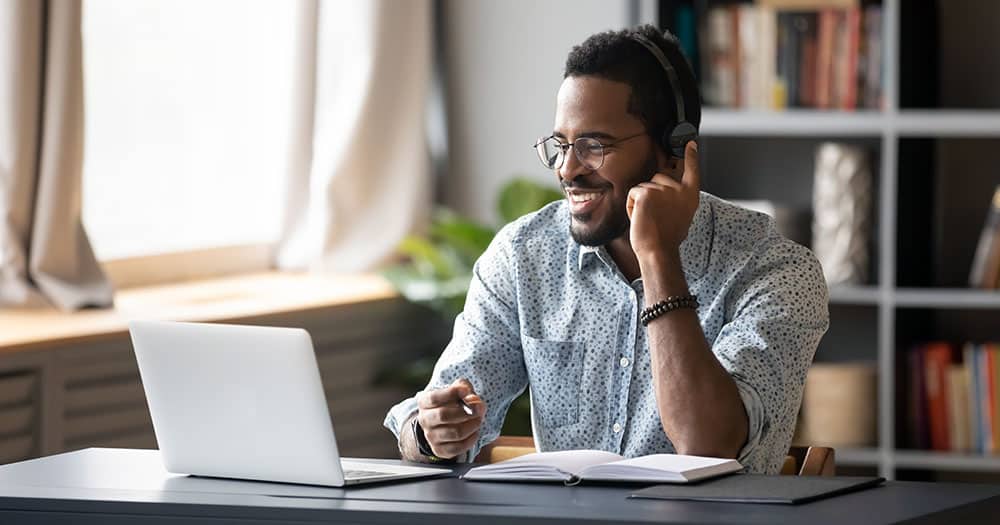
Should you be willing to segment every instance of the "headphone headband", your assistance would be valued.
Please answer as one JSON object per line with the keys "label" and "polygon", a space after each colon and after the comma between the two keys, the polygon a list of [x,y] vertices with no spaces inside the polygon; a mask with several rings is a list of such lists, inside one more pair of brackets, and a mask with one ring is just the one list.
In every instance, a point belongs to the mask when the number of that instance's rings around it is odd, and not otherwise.
{"label": "headphone headband", "polygon": [[644,36],[639,34],[631,34],[632,38],[644,47],[655,57],[667,74],[667,77],[675,96],[674,97],[677,108],[677,118],[678,122],[682,122],[686,121],[684,104],[679,79],[676,72],[660,48]]}
{"label": "headphone headband", "polygon": [[669,83],[672,89],[676,106],[677,121],[674,127],[665,131],[660,143],[665,149],[669,149],[676,157],[683,157],[687,141],[697,138],[697,129],[686,120],[685,101],[680,85],[679,79],[676,71],[660,48],[643,35],[634,33],[629,36],[649,51],[660,64],[665,72]]}

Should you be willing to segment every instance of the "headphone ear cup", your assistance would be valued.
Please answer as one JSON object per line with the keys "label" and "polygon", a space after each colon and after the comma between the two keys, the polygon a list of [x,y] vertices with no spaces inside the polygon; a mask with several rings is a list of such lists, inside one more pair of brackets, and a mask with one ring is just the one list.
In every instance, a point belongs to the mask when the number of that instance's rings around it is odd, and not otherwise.
{"label": "headphone ear cup", "polygon": [[690,141],[696,139],[698,132],[696,127],[688,122],[684,121],[679,123],[670,130],[667,139],[670,148],[664,148],[670,151],[676,157],[683,159],[686,145]]}

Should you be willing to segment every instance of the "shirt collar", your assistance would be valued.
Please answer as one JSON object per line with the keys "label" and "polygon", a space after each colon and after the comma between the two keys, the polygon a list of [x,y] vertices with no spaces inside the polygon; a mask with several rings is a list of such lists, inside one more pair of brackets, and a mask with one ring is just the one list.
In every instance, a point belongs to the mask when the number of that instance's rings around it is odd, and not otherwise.
{"label": "shirt collar", "polygon": [[[707,201],[706,195],[702,193],[699,199],[699,205],[694,216],[686,238],[682,243],[680,248],[681,262],[686,276],[690,278],[699,278],[707,271],[713,241],[714,217],[711,206]],[[614,263],[604,246],[584,246],[572,241],[572,245],[579,247],[578,268],[582,272],[587,261],[596,257],[607,265],[614,267]]]}

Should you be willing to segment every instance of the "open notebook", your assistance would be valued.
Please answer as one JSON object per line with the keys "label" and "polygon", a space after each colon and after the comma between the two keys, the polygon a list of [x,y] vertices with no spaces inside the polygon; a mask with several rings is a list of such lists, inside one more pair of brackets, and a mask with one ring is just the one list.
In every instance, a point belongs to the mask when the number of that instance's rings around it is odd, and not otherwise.
{"label": "open notebook", "polygon": [[609,481],[663,483],[686,483],[739,471],[743,468],[737,460],[674,454],[657,454],[628,459],[615,453],[593,450],[571,450],[565,451],[533,453],[498,463],[472,468],[461,478],[473,481],[553,481],[574,484],[580,481]]}

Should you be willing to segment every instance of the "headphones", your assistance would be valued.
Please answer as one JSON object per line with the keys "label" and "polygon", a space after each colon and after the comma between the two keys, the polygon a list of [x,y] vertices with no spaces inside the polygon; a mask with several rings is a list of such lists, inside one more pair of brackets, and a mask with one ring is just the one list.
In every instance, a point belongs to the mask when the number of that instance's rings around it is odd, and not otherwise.
{"label": "headphones", "polygon": [[683,158],[687,142],[697,139],[698,129],[685,119],[685,101],[677,74],[662,50],[645,36],[638,34],[631,34],[630,37],[649,51],[658,61],[666,73],[667,78],[673,92],[676,106],[677,123],[671,128],[665,129],[660,141],[660,145],[664,150],[672,153],[675,157]]}

